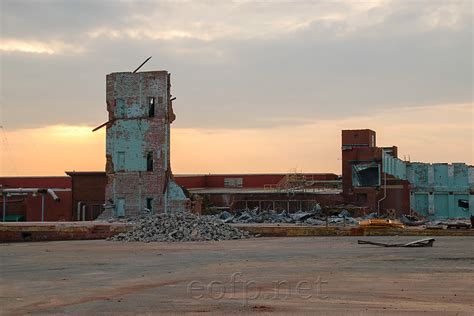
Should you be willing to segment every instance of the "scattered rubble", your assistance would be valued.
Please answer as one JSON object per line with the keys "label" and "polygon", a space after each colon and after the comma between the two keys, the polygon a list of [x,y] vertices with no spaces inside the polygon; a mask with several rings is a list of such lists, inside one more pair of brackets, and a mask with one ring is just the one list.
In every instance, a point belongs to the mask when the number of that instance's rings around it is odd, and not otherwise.
{"label": "scattered rubble", "polygon": [[161,214],[143,217],[136,220],[137,224],[135,228],[129,232],[117,234],[107,240],[134,242],[132,241],[145,242],[175,242],[198,241],[214,241],[249,238],[252,237],[248,232],[240,230],[222,222],[222,221],[210,216],[198,216],[188,213],[180,213],[176,214]]}
{"label": "scattered rubble", "polygon": [[409,226],[419,226],[424,225],[429,221],[427,220],[421,220],[417,217],[412,215],[402,215],[400,218],[400,220],[404,225]]}
{"label": "scattered rubble", "polygon": [[[320,225],[326,225],[326,216],[320,208],[309,212],[300,211],[293,213],[289,213],[285,210],[278,212],[271,210],[265,210],[259,211],[258,207],[251,210],[236,211],[234,214],[224,211],[216,215],[210,215],[226,223],[288,223],[297,224]],[[354,219],[347,210],[343,209],[339,214],[332,215],[327,217],[327,224],[357,224],[358,220]],[[378,214],[374,213],[369,215],[369,219],[373,216]]]}

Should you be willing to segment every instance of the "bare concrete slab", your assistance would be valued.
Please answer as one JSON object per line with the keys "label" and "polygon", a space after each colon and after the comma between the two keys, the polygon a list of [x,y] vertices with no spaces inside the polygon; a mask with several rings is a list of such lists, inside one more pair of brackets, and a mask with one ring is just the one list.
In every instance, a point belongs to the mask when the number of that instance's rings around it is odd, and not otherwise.
{"label": "bare concrete slab", "polygon": [[[437,237],[433,248],[387,248],[357,244],[357,237],[285,237],[217,242],[187,243],[124,243],[99,240],[11,243],[0,244],[1,275],[0,290],[0,303],[2,314],[51,313],[98,314],[137,313],[208,313],[223,314],[242,313],[317,314],[326,315],[353,314],[389,314],[472,315],[474,304],[472,288],[474,281],[474,237]],[[417,237],[363,237],[367,240],[386,242],[409,242]]]}
{"label": "bare concrete slab", "polygon": [[318,236],[421,236],[474,236],[474,229],[447,229],[443,227],[439,227],[439,229],[431,229],[423,227],[406,227],[402,228],[380,227],[364,227],[357,225],[337,226],[320,226],[293,224],[276,224],[254,223],[247,223],[243,224],[230,224],[242,230],[250,231],[250,233],[267,237],[295,237]]}
{"label": "bare concrete slab", "polygon": [[[91,221],[82,221],[80,222],[24,222],[0,223],[0,243],[5,242],[78,240],[103,239],[133,229],[134,224],[130,222],[112,222],[114,223]],[[362,227],[358,225],[338,226],[329,226],[331,227],[294,224],[278,224],[251,223],[247,224],[230,224],[233,226],[242,230],[246,230],[253,234],[268,237],[295,237],[318,236],[421,236],[474,236],[474,229],[427,229],[423,227],[385,228]]]}
{"label": "bare concrete slab", "polygon": [[112,223],[93,221],[81,221],[77,222],[16,222],[0,223],[0,242],[31,241],[46,241],[69,240],[77,240],[104,239],[133,228],[135,224],[116,222]]}

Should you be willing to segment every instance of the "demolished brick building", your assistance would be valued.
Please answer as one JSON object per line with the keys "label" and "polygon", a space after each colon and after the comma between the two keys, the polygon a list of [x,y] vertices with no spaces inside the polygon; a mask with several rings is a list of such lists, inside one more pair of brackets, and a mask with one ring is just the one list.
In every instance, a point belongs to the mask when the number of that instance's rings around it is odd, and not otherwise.
{"label": "demolished brick building", "polygon": [[408,214],[414,211],[423,216],[430,218],[466,218],[474,213],[474,167],[463,163],[429,163],[405,161],[398,158],[398,150],[397,146],[385,147],[377,147],[376,142],[376,132],[368,129],[360,130],[342,130],[342,183],[344,200],[377,211],[395,210],[397,215]]}
{"label": "demolished brick building", "polygon": [[139,215],[146,211],[154,213],[171,212],[177,212],[185,210],[189,202],[182,188],[174,182],[170,164],[170,125],[175,119],[172,106],[170,75],[167,71],[133,72],[112,73],[107,75],[106,98],[109,119],[107,124],[106,139],[106,175],[107,175],[105,216],[130,216]]}

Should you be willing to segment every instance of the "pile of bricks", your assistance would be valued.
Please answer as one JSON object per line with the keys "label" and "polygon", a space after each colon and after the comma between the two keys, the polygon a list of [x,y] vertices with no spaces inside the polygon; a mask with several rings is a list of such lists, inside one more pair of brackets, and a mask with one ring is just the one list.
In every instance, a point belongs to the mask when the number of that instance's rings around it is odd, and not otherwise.
{"label": "pile of bricks", "polygon": [[198,241],[214,241],[249,238],[252,237],[248,232],[240,230],[222,222],[223,221],[207,216],[198,216],[186,212],[175,214],[163,214],[148,216],[139,219],[134,229],[128,232],[119,234],[107,239],[114,241],[139,242],[175,242]]}

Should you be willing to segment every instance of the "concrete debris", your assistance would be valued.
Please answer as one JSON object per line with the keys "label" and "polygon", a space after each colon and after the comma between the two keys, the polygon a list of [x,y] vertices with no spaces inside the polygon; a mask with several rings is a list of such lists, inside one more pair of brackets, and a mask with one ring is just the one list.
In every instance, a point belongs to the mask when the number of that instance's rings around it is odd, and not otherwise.
{"label": "concrete debris", "polygon": [[464,226],[469,225],[470,227],[470,224],[469,220],[463,219],[458,219],[453,218],[453,219],[433,220],[426,222],[426,226],[441,226],[445,227],[459,225]]}
{"label": "concrete debris", "polygon": [[424,225],[429,221],[425,220],[421,220],[419,219],[415,216],[406,215],[402,215],[400,218],[401,223],[402,223],[407,226],[419,226]]}
{"label": "concrete debris", "polygon": [[342,217],[340,218],[347,217],[351,217],[351,214],[345,209],[343,209],[338,215],[338,217]]}
{"label": "concrete debris", "polygon": [[326,221],[313,218],[308,218],[305,222],[305,224],[313,225],[318,226],[322,226],[326,224]]}
{"label": "concrete debris", "polygon": [[379,218],[379,215],[375,212],[371,212],[373,213],[370,213],[364,216],[362,216],[362,219],[374,219]]}
{"label": "concrete debris", "polygon": [[328,220],[330,224],[344,224],[344,222],[347,224],[354,225],[359,223],[359,221],[351,217],[345,217],[347,218],[336,216],[338,217],[336,217],[332,216],[334,217],[329,217]]}
{"label": "concrete debris", "polygon": [[210,216],[198,216],[188,213],[179,213],[177,214],[160,214],[151,216],[143,217],[137,220],[137,226],[132,230],[125,233],[121,233],[110,238],[107,240],[134,242],[134,241],[143,242],[176,242],[199,241],[215,241],[237,239],[242,239],[252,237],[248,232],[240,230],[224,223],[220,220]]}
{"label": "concrete debris", "polygon": [[[312,212],[299,211],[294,213],[290,213],[285,210],[278,212],[271,210],[265,210],[259,211],[258,207],[251,210],[236,211],[234,215],[226,211],[212,216],[226,223],[287,223],[296,224],[321,225],[326,225],[326,216],[319,209]],[[347,210],[344,210],[336,215],[328,216],[327,223],[332,224],[343,225],[344,223],[349,225],[359,223],[356,219],[352,218],[350,214]]]}
{"label": "concrete debris", "polygon": [[303,212],[299,211],[298,212],[291,214],[291,216],[295,221],[296,222],[303,222],[310,218],[314,218],[316,215],[316,213]]}
{"label": "concrete debris", "polygon": [[232,220],[233,219],[233,215],[226,211],[223,211],[223,212],[219,214],[219,219],[220,219],[225,223],[226,223]]}

